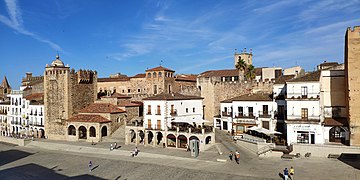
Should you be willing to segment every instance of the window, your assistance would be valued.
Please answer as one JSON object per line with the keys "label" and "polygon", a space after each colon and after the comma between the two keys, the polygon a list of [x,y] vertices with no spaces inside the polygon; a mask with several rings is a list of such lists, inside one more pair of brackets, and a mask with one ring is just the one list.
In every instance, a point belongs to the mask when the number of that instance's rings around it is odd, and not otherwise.
{"label": "window", "polygon": [[301,119],[304,120],[308,120],[308,109],[306,108],[301,108]]}
{"label": "window", "polygon": [[147,77],[150,78],[151,78],[151,73],[148,73]]}
{"label": "window", "polygon": [[302,98],[307,98],[308,92],[308,90],[306,86],[302,86],[301,89],[301,94]]}
{"label": "window", "polygon": [[162,73],[160,71],[158,74],[158,77],[162,77]]}
{"label": "window", "polygon": [[174,105],[171,105],[171,114],[174,114]]}
{"label": "window", "polygon": [[157,114],[155,115],[161,115],[160,105],[158,105],[157,108]]}
{"label": "window", "polygon": [[153,78],[156,78],[156,72],[153,72]]}
{"label": "window", "polygon": [[193,113],[195,113],[195,107],[193,107]]}
{"label": "window", "polygon": [[148,105],[148,110],[147,115],[151,115],[151,105]]}
{"label": "window", "polygon": [[142,90],[140,89],[136,90],[139,92]]}
{"label": "window", "polygon": [[263,115],[268,115],[268,105],[263,105]]}
{"label": "window", "polygon": [[238,81],[239,80],[239,76],[234,76],[234,81]]}
{"label": "window", "polygon": [[239,106],[238,109],[238,116],[241,117],[243,116],[243,107]]}
{"label": "window", "polygon": [[131,89],[128,89],[128,93],[132,92],[131,91]]}
{"label": "window", "polygon": [[303,131],[297,131],[297,143],[302,143],[309,144],[309,132]]}
{"label": "window", "polygon": [[188,108],[186,108],[186,113],[188,113]]}
{"label": "window", "polygon": [[154,89],[152,90],[154,90],[154,94],[157,94],[157,85],[154,85]]}
{"label": "window", "polygon": [[253,107],[248,107],[248,111],[249,117],[253,117],[254,116],[253,111]]}

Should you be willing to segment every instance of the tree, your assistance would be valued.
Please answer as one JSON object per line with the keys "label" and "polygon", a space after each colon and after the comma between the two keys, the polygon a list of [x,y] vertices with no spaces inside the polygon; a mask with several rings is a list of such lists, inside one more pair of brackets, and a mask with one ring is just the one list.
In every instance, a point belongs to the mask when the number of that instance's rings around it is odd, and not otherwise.
{"label": "tree", "polygon": [[245,75],[248,80],[252,80],[255,79],[256,74],[255,73],[255,67],[252,65],[248,65],[246,69],[246,74]]}
{"label": "tree", "polygon": [[247,65],[244,60],[245,59],[241,59],[241,58],[239,55],[238,61],[235,66],[236,68],[237,70],[238,68],[239,74],[239,80],[241,83],[244,79],[244,72],[246,69]]}

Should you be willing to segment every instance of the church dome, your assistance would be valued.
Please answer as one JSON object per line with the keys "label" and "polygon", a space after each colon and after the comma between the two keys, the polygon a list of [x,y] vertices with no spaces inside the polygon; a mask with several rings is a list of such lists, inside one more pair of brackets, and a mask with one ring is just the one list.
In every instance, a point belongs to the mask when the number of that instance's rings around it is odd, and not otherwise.
{"label": "church dome", "polygon": [[60,59],[58,54],[56,57],[56,61],[55,59],[51,64],[51,66],[62,67],[64,67],[64,64]]}

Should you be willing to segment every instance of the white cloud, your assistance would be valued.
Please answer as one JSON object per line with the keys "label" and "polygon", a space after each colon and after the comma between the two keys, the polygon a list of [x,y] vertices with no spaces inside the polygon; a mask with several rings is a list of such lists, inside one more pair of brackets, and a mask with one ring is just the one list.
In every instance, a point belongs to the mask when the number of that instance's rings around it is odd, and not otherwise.
{"label": "white cloud", "polygon": [[27,30],[23,27],[22,13],[20,8],[18,6],[17,0],[5,0],[5,3],[9,17],[9,18],[3,15],[0,15],[0,22],[15,30],[17,32],[21,34],[27,35],[31,37],[40,42],[47,44],[52,48],[55,50],[62,51],[62,49],[60,46],[53,42],[38,35]]}

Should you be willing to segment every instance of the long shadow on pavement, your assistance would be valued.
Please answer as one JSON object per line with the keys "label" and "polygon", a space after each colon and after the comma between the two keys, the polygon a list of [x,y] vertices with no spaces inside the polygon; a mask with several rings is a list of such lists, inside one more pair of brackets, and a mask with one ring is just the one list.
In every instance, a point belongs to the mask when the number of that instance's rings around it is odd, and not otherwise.
{"label": "long shadow on pavement", "polygon": [[340,157],[337,159],[339,160],[346,164],[347,164],[359,170],[360,170],[360,154],[348,153],[342,153]]}
{"label": "long shadow on pavement", "polygon": [[86,174],[72,177],[70,177],[60,174],[57,173],[53,170],[36,164],[30,163],[31,164],[26,164],[24,165],[6,169],[1,171],[0,174],[1,179],[3,180],[24,179],[28,180],[29,179],[38,179],[36,180],[43,179],[87,179],[102,180],[102,178]]}
{"label": "long shadow on pavement", "polygon": [[24,152],[25,151],[13,150],[8,150],[6,151],[1,151],[0,154],[0,166],[5,165],[5,164],[13,162],[26,157],[32,155],[32,153]]}

